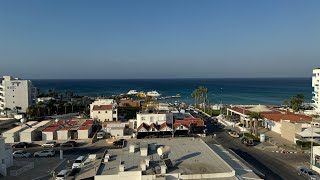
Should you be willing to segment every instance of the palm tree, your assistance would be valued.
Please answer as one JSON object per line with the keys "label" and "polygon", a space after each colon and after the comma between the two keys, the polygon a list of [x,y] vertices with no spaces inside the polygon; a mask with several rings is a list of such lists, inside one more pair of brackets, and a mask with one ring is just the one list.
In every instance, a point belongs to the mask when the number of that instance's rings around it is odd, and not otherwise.
{"label": "palm tree", "polygon": [[27,117],[30,119],[32,117],[36,116],[37,112],[36,114],[36,108],[33,104],[32,106],[29,106],[26,110]]}
{"label": "palm tree", "polygon": [[72,110],[72,114],[74,112],[74,108],[75,102],[74,101],[70,101],[70,103]]}
{"label": "palm tree", "polygon": [[18,111],[22,109],[22,108],[18,106],[15,106],[14,109],[15,109],[17,114],[20,112]]}
{"label": "palm tree", "polygon": [[[252,112],[249,114],[250,122],[250,129],[252,133],[256,136],[258,136],[258,123],[259,119],[262,119],[263,117],[260,112]],[[254,124],[252,127],[252,123]]]}
{"label": "palm tree", "polygon": [[67,114],[67,106],[69,106],[69,103],[65,102],[67,103],[64,103],[63,105],[65,108],[65,114]]}
{"label": "palm tree", "polygon": [[58,104],[58,103],[53,105],[57,108],[56,113],[58,116],[59,112],[59,108],[60,104]]}
{"label": "palm tree", "polygon": [[7,107],[4,108],[4,109],[6,117],[8,118],[8,111],[11,111],[11,109]]}

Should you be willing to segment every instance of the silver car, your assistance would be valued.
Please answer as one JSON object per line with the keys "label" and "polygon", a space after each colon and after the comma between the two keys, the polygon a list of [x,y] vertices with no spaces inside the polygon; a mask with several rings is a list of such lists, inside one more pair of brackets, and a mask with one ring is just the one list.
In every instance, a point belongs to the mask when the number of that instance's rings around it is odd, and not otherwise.
{"label": "silver car", "polygon": [[13,152],[13,157],[16,158],[27,158],[31,156],[31,153],[21,150],[18,150]]}
{"label": "silver car", "polygon": [[54,157],[55,155],[55,151],[51,150],[41,150],[43,151],[39,151],[34,153],[34,157]]}
{"label": "silver car", "polygon": [[320,177],[313,171],[307,168],[303,167],[300,167],[296,170],[298,170],[298,174],[306,177],[310,180],[320,180]]}

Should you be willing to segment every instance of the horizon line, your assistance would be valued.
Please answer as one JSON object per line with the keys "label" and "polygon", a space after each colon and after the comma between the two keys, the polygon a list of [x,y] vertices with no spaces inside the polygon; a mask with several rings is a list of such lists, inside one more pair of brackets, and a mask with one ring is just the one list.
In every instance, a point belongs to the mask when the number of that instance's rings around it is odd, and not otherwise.
{"label": "horizon line", "polygon": [[66,79],[58,78],[42,78],[38,79],[34,78],[30,78],[30,80],[201,80],[220,79],[308,79],[313,77],[217,77],[215,78],[70,78]]}

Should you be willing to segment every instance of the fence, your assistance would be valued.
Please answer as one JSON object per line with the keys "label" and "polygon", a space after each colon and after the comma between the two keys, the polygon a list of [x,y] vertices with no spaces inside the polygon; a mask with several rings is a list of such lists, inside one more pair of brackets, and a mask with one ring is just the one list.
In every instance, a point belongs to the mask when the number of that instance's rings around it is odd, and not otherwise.
{"label": "fence", "polygon": [[10,176],[18,176],[34,168],[34,164],[33,162],[21,161],[14,161],[14,166],[22,166],[22,167],[16,170],[10,170]]}

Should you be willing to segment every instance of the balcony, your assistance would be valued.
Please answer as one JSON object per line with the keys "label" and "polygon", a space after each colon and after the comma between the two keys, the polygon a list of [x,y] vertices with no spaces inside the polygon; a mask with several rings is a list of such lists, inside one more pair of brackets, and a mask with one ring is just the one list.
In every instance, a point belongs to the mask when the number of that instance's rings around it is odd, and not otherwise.
{"label": "balcony", "polygon": [[317,99],[314,95],[312,98],[312,101],[316,101],[314,102],[318,101],[318,97]]}

